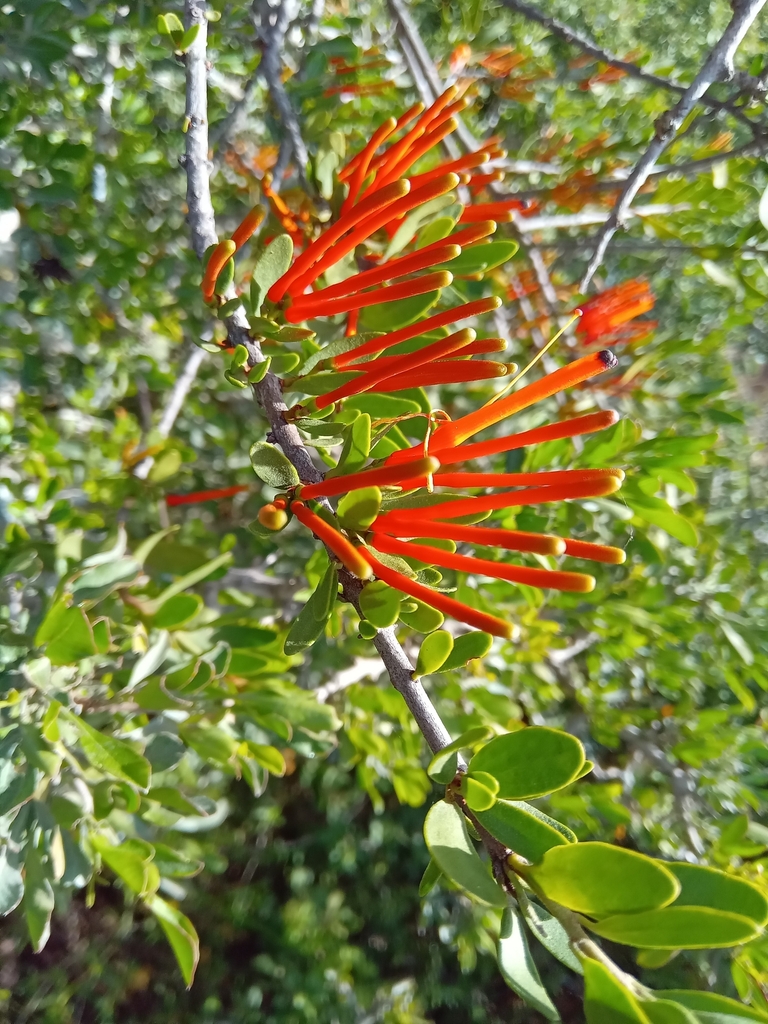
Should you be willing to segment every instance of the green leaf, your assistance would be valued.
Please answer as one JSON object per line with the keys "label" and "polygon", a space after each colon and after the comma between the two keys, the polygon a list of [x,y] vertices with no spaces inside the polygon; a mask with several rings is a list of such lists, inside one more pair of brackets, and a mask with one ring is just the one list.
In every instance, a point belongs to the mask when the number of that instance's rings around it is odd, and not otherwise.
{"label": "green leaf", "polygon": [[551,848],[544,856],[541,863],[530,868],[530,876],[547,897],[571,909],[582,913],[600,917],[618,914],[633,914],[663,907],[672,902],[679,892],[679,884],[674,876],[663,864],[636,852],[599,842],[586,842]]}
{"label": "green leaf", "polygon": [[603,964],[591,959],[586,959],[583,964],[585,981],[585,1000],[584,1005],[587,1024],[651,1024],[632,992],[623,985]]}
{"label": "green leaf", "polygon": [[133,689],[155,672],[165,659],[169,644],[169,638],[167,633],[161,633],[157,640],[141,656],[133,666],[128,683],[128,688]]}
{"label": "green leaf", "polygon": [[420,898],[424,898],[435,886],[442,876],[442,872],[434,859],[430,859],[420,882],[418,892]]}
{"label": "green leaf", "polygon": [[286,767],[285,759],[280,751],[273,746],[260,744],[257,744],[251,741],[247,741],[248,750],[250,757],[274,776],[281,777],[285,775]]}
{"label": "green leaf", "polygon": [[568,845],[568,839],[559,831],[546,822],[531,814],[518,804],[505,800],[498,800],[490,809],[477,813],[478,820],[493,836],[513,851],[531,862],[538,862],[548,850],[556,846]]}
{"label": "green leaf", "polygon": [[0,915],[5,916],[16,908],[20,903],[24,894],[24,881],[20,870],[17,864],[17,857],[6,847],[0,851]]}
{"label": "green leaf", "polygon": [[140,572],[140,565],[133,558],[123,558],[88,569],[71,583],[70,587],[75,602],[98,601],[120,587],[131,585]]}
{"label": "green leaf", "polygon": [[152,870],[153,849],[147,844],[148,850],[134,845],[130,841],[114,846],[106,837],[94,834],[91,838],[91,844],[101,857],[104,863],[132,890],[140,895],[147,895],[156,889],[159,878],[156,869]]}
{"label": "green leaf", "polygon": [[688,1010],[678,1004],[671,1001],[654,999],[652,1000],[640,1000],[639,1005],[652,1024],[701,1024],[700,1019]]}
{"label": "green leaf", "polygon": [[32,946],[34,952],[39,952],[47,943],[50,933],[50,920],[54,907],[54,894],[50,879],[50,865],[45,863],[39,849],[31,843],[27,848],[25,860],[25,884],[22,905]]}
{"label": "green leaf", "polygon": [[2,785],[0,789],[0,818],[15,808],[27,802],[32,796],[37,785],[38,775],[37,771],[27,764],[21,773],[15,773],[12,762],[4,762],[2,776]]}
{"label": "green leaf", "polygon": [[499,797],[506,799],[527,799],[544,795],[565,787],[577,777],[584,763],[584,753],[581,743],[571,735],[552,728],[534,726],[494,738],[475,755],[470,763],[470,770],[487,772],[497,778],[500,784]]}
{"label": "green leaf", "polygon": [[85,612],[79,607],[68,607],[63,600],[51,607],[38,630],[35,639],[35,646],[46,646],[46,654],[52,665],[66,665],[75,663],[96,654],[97,650],[91,627]]}
{"label": "green leaf", "polygon": [[753,920],[757,925],[762,926],[768,922],[768,901],[758,887],[749,882],[714,868],[675,862],[666,862],[664,866],[676,876],[681,885],[681,891],[674,903],[675,907],[686,906],[698,906],[730,912]]}
{"label": "green leaf", "polygon": [[148,761],[126,742],[115,737],[102,734],[82,719],[63,709],[61,715],[77,728],[80,734],[80,744],[85,755],[92,766],[114,777],[134,784],[144,791],[148,789],[151,776],[151,767]]}
{"label": "green leaf", "polygon": [[402,594],[382,581],[375,580],[367,583],[361,591],[359,601],[361,611],[367,620],[378,629],[389,627],[395,623],[399,615]]}
{"label": "green leaf", "polygon": [[484,657],[490,650],[493,643],[493,638],[490,634],[479,631],[475,631],[462,634],[454,639],[453,649],[441,667],[440,672],[451,671],[465,667],[469,661]]}
{"label": "green leaf", "polygon": [[425,840],[432,857],[446,876],[482,902],[503,908],[507,902],[505,895],[492,879],[470,840],[462,813],[455,805],[440,801],[428,811],[424,827]]}
{"label": "green leaf", "polygon": [[548,1021],[560,1021],[560,1016],[542,983],[537,969],[529,949],[521,916],[509,905],[502,915],[497,951],[500,971],[507,985],[521,997],[525,1003],[543,1015]]}
{"label": "green leaf", "polygon": [[417,606],[416,610],[411,612],[404,612],[402,605],[399,617],[400,621],[417,632],[428,634],[439,628],[444,623],[444,617],[442,613],[421,602],[416,602]]}
{"label": "green leaf", "polygon": [[267,292],[290,267],[293,256],[293,243],[289,235],[281,234],[272,239],[258,256],[254,267],[250,289],[253,313],[258,314],[263,300]]}
{"label": "green leaf", "polygon": [[432,243],[446,238],[454,229],[456,222],[454,218],[449,216],[441,216],[430,222],[420,231],[417,242],[417,248],[425,247]]}
{"label": "green leaf", "polygon": [[541,944],[560,962],[578,974],[583,974],[583,969],[580,961],[573,952],[567,933],[562,924],[543,907],[527,899],[521,902],[521,908],[529,928]]}
{"label": "green leaf", "polygon": [[661,499],[647,495],[637,486],[630,482],[623,487],[622,493],[630,509],[640,518],[651,524],[659,527],[685,545],[695,547],[698,543],[698,534],[692,523],[683,516],[671,508],[667,502]]}
{"label": "green leaf", "polygon": [[444,630],[437,630],[428,634],[423,641],[419,650],[415,668],[415,676],[418,677],[439,671],[441,667],[450,655],[454,645],[454,638],[450,633]]}
{"label": "green leaf", "polygon": [[613,941],[646,949],[704,949],[729,947],[750,941],[760,932],[753,920],[734,914],[702,907],[675,906],[638,913],[630,913],[607,917],[589,927],[598,934]]}
{"label": "green leaf", "polygon": [[193,24],[183,33],[176,49],[182,53],[184,53],[191,47],[198,35],[200,28],[200,24]]}
{"label": "green leaf", "polygon": [[506,262],[514,256],[519,247],[516,242],[509,240],[497,240],[473,245],[462,250],[461,254],[453,260],[441,265],[436,269],[447,269],[457,276],[483,273]]}
{"label": "green leaf", "polygon": [[250,448],[250,460],[255,473],[266,484],[277,489],[286,489],[299,484],[299,476],[294,466],[278,448],[266,442],[256,442]]}
{"label": "green leaf", "polygon": [[379,514],[382,498],[381,491],[378,487],[372,486],[350,491],[341,498],[337,507],[337,517],[341,526],[345,529],[357,533],[364,533],[371,525]]}
{"label": "green leaf", "polygon": [[499,785],[493,777],[484,773],[474,773],[461,776],[460,791],[470,809],[475,813],[485,811],[492,807],[496,801],[496,792]]}
{"label": "green leaf", "polygon": [[730,1018],[764,1022],[768,1020],[768,1016],[753,1008],[745,1005],[725,996],[710,992],[682,990],[666,990],[653,993],[659,998],[676,1002],[699,1015],[708,1014],[707,1018],[700,1017],[702,1024],[736,1024]]}
{"label": "green leaf", "polygon": [[434,755],[426,771],[430,778],[439,783],[448,784],[454,778],[457,768],[457,753],[461,750],[473,746],[487,737],[489,730],[487,726],[478,726],[466,731]]}
{"label": "green leaf", "polygon": [[440,296],[440,291],[434,291],[425,294],[402,299],[398,301],[375,305],[366,308],[361,311],[360,322],[361,328],[367,331],[374,331],[380,333],[385,333],[396,330],[408,325],[421,318],[438,300]]}
{"label": "green leaf", "polygon": [[149,909],[157,918],[172,948],[187,987],[191,987],[199,959],[199,940],[193,925],[186,916],[158,896],[153,896],[145,902]]}
{"label": "green leaf", "polygon": [[204,720],[198,722],[186,721],[179,726],[179,737],[203,759],[215,765],[226,766],[232,762],[237,753],[238,744],[236,740],[228,733]]}
{"label": "green leaf", "polygon": [[155,598],[142,602],[144,613],[148,616],[153,616],[167,601],[205,579],[217,570],[232,561],[232,552],[225,552],[176,580]]}
{"label": "green leaf", "polygon": [[155,614],[152,618],[152,625],[158,629],[171,629],[176,628],[184,624],[194,617],[199,612],[203,605],[203,599],[198,594],[179,594],[165,603]]}
{"label": "green leaf", "polygon": [[386,395],[378,393],[367,393],[353,396],[345,402],[345,410],[356,410],[362,413],[368,413],[373,420],[383,420],[392,419],[420,411],[420,407],[416,402],[396,396]]}
{"label": "green leaf", "polygon": [[204,815],[203,811],[195,804],[185,796],[175,787],[152,787],[147,794],[147,799],[156,801],[165,807],[183,816],[196,815]]}
{"label": "green leaf", "polygon": [[285,641],[284,650],[287,655],[297,654],[313,644],[322,636],[336,600],[338,592],[338,573],[335,565],[330,565],[319,582],[315,591],[291,626]]}
{"label": "green leaf", "polygon": [[343,474],[347,474],[361,470],[366,464],[370,454],[371,442],[371,416],[367,413],[362,413],[344,428],[344,443],[337,466],[327,474],[325,478],[333,478]]}

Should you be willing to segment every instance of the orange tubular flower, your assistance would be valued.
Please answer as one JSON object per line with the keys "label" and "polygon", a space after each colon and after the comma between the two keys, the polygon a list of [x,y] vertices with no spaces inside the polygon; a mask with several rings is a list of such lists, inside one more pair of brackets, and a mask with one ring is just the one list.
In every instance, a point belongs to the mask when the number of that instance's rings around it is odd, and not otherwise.
{"label": "orange tubular flower", "polygon": [[[460,182],[456,174],[447,174],[431,183],[401,195],[396,201],[382,202],[381,198],[390,188],[407,186],[408,182],[404,179],[384,187],[351,209],[346,217],[359,222],[357,227],[345,234],[345,230],[353,225],[343,218],[312,244],[322,243],[312,257],[312,265],[298,277],[294,272],[302,257],[300,257],[285,276],[293,275],[288,290],[293,297],[300,294],[323,273],[390,221],[406,214],[417,207],[452,190]],[[369,201],[374,205],[376,212],[359,214]],[[277,294],[283,290],[282,279],[273,287]],[[341,238],[329,245],[326,235],[336,238],[343,234]]]}
{"label": "orange tubular flower", "polygon": [[404,299],[444,288],[453,281],[452,273],[445,271],[438,271],[405,282],[335,299],[310,297],[305,302],[289,307],[285,313],[285,318],[288,323],[299,323],[307,319],[344,313],[352,310]]}
{"label": "orange tubular flower", "polygon": [[301,486],[300,495],[301,499],[310,499],[334,497],[356,489],[374,486],[389,486],[401,484],[404,480],[413,476],[432,473],[439,468],[439,460],[427,456],[410,467],[392,467],[388,466],[365,469],[358,472],[329,478],[319,483]]}
{"label": "orange tubular flower", "polygon": [[[408,510],[407,523],[412,526],[417,517],[424,520],[451,519],[483,513],[501,511],[506,509],[556,501],[573,500],[607,496],[620,488],[621,482],[618,476],[606,476],[601,480],[588,483],[565,484],[531,488],[498,494],[458,499],[431,506],[427,506],[414,510]],[[399,509],[380,514],[377,522],[401,526],[406,522],[406,517]]]}
{"label": "orange tubular flower", "polygon": [[556,536],[515,530],[421,520],[415,520],[407,523],[404,518],[401,525],[389,525],[376,521],[372,528],[374,534],[382,533],[401,538],[417,537],[422,538],[449,539],[474,545],[495,547],[510,550],[554,556],[564,554],[566,550],[566,541]]}
{"label": "orange tubular flower", "polygon": [[579,540],[567,539],[565,543],[565,553],[573,557],[610,564],[623,564],[626,560],[626,553],[623,549],[611,546],[598,544]]}
{"label": "orange tubular flower", "polygon": [[321,409],[351,395],[371,390],[376,386],[399,374],[408,373],[426,364],[445,357],[457,352],[475,340],[475,332],[470,329],[463,329],[417,351],[400,356],[384,367],[379,367],[376,362],[361,368],[366,373],[316,399],[317,408]]}
{"label": "orange tubular flower", "polygon": [[368,172],[368,168],[373,155],[380,145],[395,132],[397,123],[394,118],[388,118],[373,134],[370,140],[361,152],[351,175],[348,195],[341,209],[341,214],[344,215],[355,202],[363,182]]}
{"label": "orange tubular flower", "polygon": [[404,355],[399,355],[383,367],[379,366],[376,361],[359,368],[365,373],[316,399],[317,409],[323,409],[342,399],[364,391],[370,391],[378,385],[399,374],[409,373],[436,359],[441,359],[458,351],[475,341],[475,333],[468,327],[422,348]]}
{"label": "orange tubular flower", "polygon": [[234,254],[237,248],[236,244],[231,238],[218,243],[211,255],[206,266],[201,284],[202,293],[204,301],[208,303],[213,300],[217,279],[225,266]]}
{"label": "orange tubular flower", "polygon": [[363,580],[370,578],[372,574],[370,564],[362,557],[362,553],[342,534],[337,531],[323,519],[311,510],[301,501],[294,501],[291,506],[291,511],[301,523],[310,529],[329,549],[349,572]]}
{"label": "orange tubular flower", "polygon": [[244,219],[232,235],[232,240],[235,244],[238,250],[250,239],[263,221],[266,213],[265,209],[261,206],[256,206]]}
{"label": "orange tubular flower", "polygon": [[[653,309],[655,300],[646,281],[642,279],[633,279],[608,289],[580,305],[582,315],[577,326],[577,334],[588,344],[592,343],[613,344],[631,337],[632,329],[623,333],[616,330],[640,315]],[[636,328],[648,330],[648,325],[638,324]]]}
{"label": "orange tubular flower", "polygon": [[389,393],[414,388],[497,379],[505,376],[514,371],[514,364],[509,364],[486,360],[471,362],[454,359],[455,360],[435,361],[425,366],[406,373],[395,375],[386,379],[382,385]]}
{"label": "orange tubular flower", "polygon": [[464,210],[458,223],[464,223],[491,218],[499,222],[512,221],[513,212],[532,211],[536,205],[524,200],[517,200],[511,199],[491,203],[470,205]]}
{"label": "orange tubular flower", "polygon": [[472,301],[452,309],[441,312],[416,323],[371,340],[349,352],[341,354],[333,359],[333,366],[338,369],[351,368],[349,364],[365,356],[373,355],[437,328],[457,323],[468,318],[492,311],[501,305],[501,300],[496,296]]}
{"label": "orange tubular flower", "polygon": [[511,639],[514,633],[514,628],[512,624],[494,616],[476,610],[438,591],[433,590],[398,572],[383,563],[368,549],[362,549],[361,553],[372,568],[377,578],[403,593],[425,604],[475,628],[506,639]]}
{"label": "orange tubular flower", "polygon": [[426,545],[400,541],[384,535],[375,535],[372,542],[376,550],[389,554],[414,558],[428,565],[435,565],[461,572],[473,572],[493,578],[530,586],[582,593],[591,592],[595,586],[595,578],[585,574],[516,565],[507,565],[493,561],[446,551]]}
{"label": "orange tubular flower", "polygon": [[172,494],[166,495],[165,500],[167,506],[172,507],[183,505],[227,498],[243,492],[251,490],[250,486],[244,485],[238,485],[225,488],[197,491],[184,494]]}
{"label": "orange tubular flower", "polygon": [[456,421],[439,425],[432,440],[432,449],[436,452],[443,448],[454,447],[480,431],[542,400],[616,366],[618,361],[609,351],[604,351],[579,359],[530,384],[516,392],[463,417]]}

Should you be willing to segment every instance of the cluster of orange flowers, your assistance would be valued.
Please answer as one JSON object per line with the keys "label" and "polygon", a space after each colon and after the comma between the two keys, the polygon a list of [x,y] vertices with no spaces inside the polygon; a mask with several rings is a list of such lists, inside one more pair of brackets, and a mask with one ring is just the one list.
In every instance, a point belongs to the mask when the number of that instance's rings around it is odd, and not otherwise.
{"label": "cluster of orange flowers", "polygon": [[[522,584],[584,593],[594,588],[594,578],[584,573],[513,564],[456,552],[456,543],[550,556],[562,555],[614,564],[624,561],[623,550],[577,540],[477,524],[480,520],[528,505],[609,495],[619,487],[624,474],[619,469],[583,469],[528,473],[490,473],[463,468],[474,460],[549,441],[605,429],[617,420],[615,412],[597,412],[488,440],[474,441],[477,434],[566,389],[581,385],[617,364],[609,350],[586,355],[511,394],[500,394],[477,410],[452,421],[442,412],[429,413],[425,439],[359,471],[334,475],[317,484],[299,485],[262,508],[260,521],[278,530],[293,516],[320,538],[343,566],[363,580],[375,576],[409,596],[473,626],[500,636],[510,636],[510,624],[422,584],[402,569],[403,559]],[[361,270],[343,281],[319,287],[318,282],[343,259],[379,237],[388,235],[415,209],[465,184],[479,192],[498,172],[485,166],[502,152],[494,139],[472,153],[414,174],[411,169],[456,127],[455,117],[468,103],[460,87],[451,87],[428,110],[418,103],[398,119],[388,118],[337,176],[349,188],[338,218],[309,241],[267,293],[272,317],[290,323],[343,314],[353,318],[363,308],[439,291],[452,281],[451,261],[489,237],[520,203],[514,199],[466,205],[451,234],[384,261],[374,247]],[[511,364],[470,358],[504,350],[502,339],[478,337],[471,327],[461,327],[441,338],[444,329],[496,309],[501,301],[493,295],[445,308],[405,327],[365,339],[325,361],[324,367],[344,374],[306,406],[295,407],[291,415],[320,414],[355,395],[493,378],[510,374]],[[654,305],[646,283],[633,280],[584,302],[578,332],[585,342],[615,344],[637,330],[630,321]],[[329,512],[328,500],[364,488],[379,488],[389,499],[406,493],[430,497],[403,507],[389,501],[362,533],[346,532]],[[232,238],[214,249],[203,278],[203,295],[211,301],[218,273],[252,231],[258,216],[249,215]],[[281,209],[268,184],[265,192],[288,232],[301,232],[288,207]],[[449,551],[429,542],[453,541]],[[411,351],[390,352],[409,341]]]}

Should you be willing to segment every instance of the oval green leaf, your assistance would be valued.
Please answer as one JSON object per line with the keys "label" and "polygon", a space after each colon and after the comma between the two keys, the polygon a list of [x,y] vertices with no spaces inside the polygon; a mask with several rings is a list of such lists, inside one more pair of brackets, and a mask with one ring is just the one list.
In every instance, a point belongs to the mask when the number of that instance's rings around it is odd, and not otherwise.
{"label": "oval green leaf", "polygon": [[588,926],[604,938],[627,945],[650,949],[705,949],[730,947],[750,940],[758,934],[754,921],[738,915],[702,907],[690,907],[682,906],[617,915]]}
{"label": "oval green leaf", "polygon": [[479,779],[465,774],[461,780],[460,791],[472,811],[476,812],[485,811],[493,807],[496,800],[495,792],[483,781],[490,779],[495,783],[491,776],[480,773],[483,778]]}
{"label": "oval green leaf", "polygon": [[454,646],[454,638],[450,633],[444,630],[436,630],[427,635],[421,645],[415,667],[415,675],[418,677],[439,671],[449,656]]}
{"label": "oval green leaf", "polygon": [[664,865],[638,853],[600,842],[587,842],[554,847],[545,854],[540,864],[533,866],[529,871],[531,878],[547,897],[573,910],[596,917],[606,917],[618,914],[634,914],[663,907],[672,902],[679,892],[679,883]]}
{"label": "oval green leaf", "polygon": [[434,291],[428,293],[400,300],[371,306],[363,310],[360,317],[360,326],[362,330],[385,333],[399,329],[412,323],[422,317],[437,301],[440,295],[440,291]]}
{"label": "oval green leaf", "polygon": [[632,993],[602,964],[597,961],[589,959],[584,961],[585,993],[584,1007],[587,1024],[652,1024],[642,1009]]}
{"label": "oval green leaf", "polygon": [[760,890],[751,883],[714,868],[684,863],[666,863],[666,867],[676,876],[681,885],[681,891],[675,902],[675,906],[698,906],[725,911],[752,919],[756,924],[762,926],[768,921],[768,901]]}
{"label": "oval green leaf", "polygon": [[492,835],[506,846],[527,860],[534,862],[541,860],[547,851],[553,847],[568,844],[568,839],[560,832],[547,823],[532,815],[515,803],[504,800],[497,800],[495,804],[488,810],[477,813],[478,820]]}
{"label": "oval green leaf", "polygon": [[277,489],[285,489],[298,484],[299,480],[298,474],[294,466],[278,448],[266,442],[256,442],[250,448],[250,460],[255,473],[266,484]]}
{"label": "oval green leaf", "polygon": [[478,631],[462,634],[455,638],[452,652],[443,664],[440,671],[444,672],[459,669],[465,667],[469,661],[483,657],[489,652],[493,642],[493,637],[488,633]]}
{"label": "oval green leaf", "polygon": [[454,778],[457,768],[457,753],[461,750],[474,745],[487,737],[489,731],[488,727],[478,726],[466,731],[433,756],[426,773],[437,783],[447,784]]}
{"label": "oval green leaf", "polygon": [[361,592],[359,600],[360,608],[366,619],[378,629],[390,627],[396,622],[399,615],[402,594],[383,582],[378,580],[367,583]]}
{"label": "oval green leaf", "polygon": [[470,770],[487,772],[497,778],[500,785],[499,798],[520,800],[542,796],[562,788],[574,780],[581,770],[585,760],[582,745],[575,737],[561,731],[545,727],[534,726],[494,738],[473,757]]}
{"label": "oval green leaf", "polygon": [[730,1018],[765,1022],[768,1017],[757,1010],[725,996],[710,992],[682,990],[666,990],[655,993],[659,998],[676,1002],[698,1014],[711,1014],[708,1024],[719,1024],[714,1015],[722,1015],[725,1024],[731,1024]]}
{"label": "oval green leaf", "polygon": [[640,1005],[652,1024],[701,1024],[699,1018],[681,1005],[671,1001],[653,999],[655,1000],[641,1000]]}
{"label": "oval green leaf", "polygon": [[518,913],[509,906],[503,912],[497,948],[498,960],[500,971],[507,985],[521,997],[525,1003],[543,1015],[548,1021],[560,1021],[560,1016],[542,983],[536,966],[529,949],[522,920]]}
{"label": "oval green leaf", "polygon": [[432,857],[445,875],[462,888],[482,902],[499,907],[507,906],[507,897],[490,876],[485,865],[472,844],[461,811],[454,805],[440,801],[431,808],[426,817],[424,828],[425,841]]}
{"label": "oval green leaf", "polygon": [[337,509],[337,515],[339,522],[343,528],[351,531],[361,533],[366,531],[377,517],[381,507],[382,496],[381,491],[378,487],[373,486],[354,490],[346,494],[340,499]]}
{"label": "oval green leaf", "polygon": [[444,617],[442,613],[420,602],[416,602],[417,606],[416,610],[412,612],[405,612],[401,609],[399,620],[417,632],[428,634],[439,628],[444,623]]}

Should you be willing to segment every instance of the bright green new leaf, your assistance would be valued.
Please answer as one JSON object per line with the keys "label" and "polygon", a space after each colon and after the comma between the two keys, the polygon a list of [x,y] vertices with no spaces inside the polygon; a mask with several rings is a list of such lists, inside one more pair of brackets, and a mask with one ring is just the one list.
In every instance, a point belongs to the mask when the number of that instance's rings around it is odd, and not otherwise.
{"label": "bright green new leaf", "polygon": [[703,907],[674,906],[640,913],[629,913],[608,917],[589,927],[598,934],[613,941],[642,948],[657,949],[704,949],[729,947],[750,941],[760,932],[753,920],[735,914]]}
{"label": "bright green new leaf", "polygon": [[494,639],[490,634],[479,631],[475,631],[462,634],[454,639],[454,645],[450,654],[441,667],[440,672],[447,672],[465,667],[469,661],[484,657],[490,650]]}
{"label": "bright green new leaf", "polygon": [[549,824],[530,813],[518,804],[505,800],[498,800],[491,808],[478,814],[478,820],[493,836],[516,853],[532,862],[539,861],[548,850],[556,846],[568,844],[568,840],[564,835]]}
{"label": "bright green new leaf", "polygon": [[600,842],[585,842],[554,847],[547,852],[540,863],[529,869],[530,877],[548,898],[578,912],[598,917],[620,914],[636,914],[665,906],[673,901],[680,889],[677,879],[662,863],[638,853]]}
{"label": "bright green new leaf", "polygon": [[252,466],[257,476],[265,483],[277,489],[286,489],[299,483],[298,473],[293,465],[275,445],[260,441],[253,444],[250,449],[250,457]]}
{"label": "bright green new leaf", "polygon": [[457,755],[460,750],[473,746],[487,737],[489,731],[488,727],[478,726],[466,731],[434,755],[428,767],[427,772],[431,779],[439,783],[447,784],[454,778],[457,768]]}
{"label": "bright green new leaf", "polygon": [[571,735],[551,728],[534,726],[494,738],[473,757],[469,768],[474,771],[485,771],[497,778],[500,784],[499,797],[506,799],[530,799],[561,789],[577,777],[584,763],[584,752],[581,743]]}
{"label": "bright green new leaf", "polygon": [[584,974],[581,962],[574,953],[567,933],[563,925],[544,908],[530,900],[521,900],[521,910],[532,933],[545,948],[560,962],[578,974]]}
{"label": "bright green new leaf", "polygon": [[364,533],[371,525],[379,514],[382,497],[380,489],[374,486],[357,489],[345,494],[340,500],[337,507],[337,517],[341,526],[348,531],[359,533]]}
{"label": "bright green new leaf", "polygon": [[253,271],[251,286],[251,300],[254,314],[258,313],[264,297],[271,287],[290,267],[293,256],[293,243],[289,235],[281,234],[271,240],[257,258]]}
{"label": "bright green new leaf", "polygon": [[35,637],[35,646],[46,646],[46,654],[53,665],[68,665],[94,655],[97,651],[91,627],[85,612],[79,607],[69,607],[62,599],[50,608],[39,628]]}
{"label": "bright green new leaf", "polygon": [[329,565],[319,583],[315,591],[291,626],[286,639],[284,649],[287,655],[297,654],[313,644],[322,636],[336,600],[338,592],[338,573],[335,565]]}
{"label": "bright green new leaf", "polygon": [[92,835],[91,844],[111,870],[135,892],[140,895],[146,895],[155,890],[157,886],[154,882],[159,880],[155,872],[150,871],[153,854],[151,848],[147,851],[132,846],[127,843],[113,845],[104,836]]}
{"label": "bright green new leaf", "polygon": [[633,993],[618,980],[604,964],[588,959],[583,962],[585,982],[585,1001],[584,1005],[587,1024],[651,1024],[649,1018],[643,1011]]}
{"label": "bright green new leaf", "polygon": [[470,809],[475,813],[486,811],[495,804],[497,784],[495,779],[485,773],[476,773],[472,775],[463,775],[461,779],[460,791]]}
{"label": "bright green new leaf", "polygon": [[516,242],[509,240],[497,240],[474,245],[463,250],[459,256],[447,263],[440,266],[451,271],[455,276],[469,275],[486,272],[506,262],[513,257],[519,248]]}
{"label": "bright green new leaf", "polygon": [[158,896],[153,896],[145,902],[148,907],[157,918],[172,948],[188,988],[191,986],[199,959],[199,942],[197,934],[192,924],[186,916]]}
{"label": "bright green new leaf", "polygon": [[152,618],[152,625],[158,629],[170,629],[177,628],[192,619],[200,610],[203,604],[202,598],[196,594],[180,594],[165,603],[155,614]]}
{"label": "bright green new leaf", "polygon": [[444,630],[437,630],[428,634],[422,642],[416,662],[415,673],[417,677],[437,672],[448,658],[454,646],[454,638],[450,633]]}
{"label": "bright green new leaf", "polygon": [[327,474],[325,478],[332,478],[341,474],[345,474],[359,471],[365,466],[369,457],[371,445],[371,416],[367,413],[362,413],[346,426],[344,433],[345,439],[337,466]]}
{"label": "bright green new leaf", "polygon": [[497,951],[499,968],[506,983],[529,1005],[551,1021],[560,1021],[560,1016],[541,981],[538,971],[529,949],[522,919],[516,910],[508,905],[502,915]]}
{"label": "bright green new leaf", "polygon": [[[701,991],[677,990],[666,990],[653,993],[661,999],[673,1001],[694,1012],[704,1024],[735,1024],[735,1020],[746,1020],[764,1022],[768,1020],[768,1016],[754,1008],[717,993]],[[707,1014],[706,1020],[702,1015]]]}
{"label": "bright green new leaf", "polygon": [[444,617],[442,613],[421,602],[416,602],[417,606],[416,611],[406,612],[401,608],[399,620],[417,632],[428,634],[439,628],[444,623]]}
{"label": "bright green new leaf", "polygon": [[686,906],[698,906],[725,911],[752,919],[759,926],[765,925],[768,920],[768,901],[758,887],[749,882],[714,868],[684,863],[668,862],[664,865],[676,876],[681,885],[681,891],[674,903],[675,907]]}
{"label": "bright green new leaf", "polygon": [[455,805],[440,801],[428,811],[424,827],[425,840],[431,855],[446,876],[482,902],[495,906],[504,907],[507,902],[505,895],[492,879],[470,840],[462,813]]}
{"label": "bright green new leaf", "polygon": [[231,735],[220,728],[204,720],[197,722],[184,722],[179,727],[179,737],[203,759],[215,765],[225,766],[231,763],[237,752],[237,742]]}
{"label": "bright green new leaf", "polygon": [[87,759],[94,767],[114,777],[136,785],[142,790],[148,790],[151,774],[150,763],[128,743],[118,738],[101,733],[82,719],[67,711],[62,711],[61,715],[77,727],[80,734],[80,744]]}
{"label": "bright green new leaf", "polygon": [[361,610],[368,621],[378,629],[385,628],[394,624],[399,616],[402,594],[379,579],[366,584],[361,592],[359,600]]}
{"label": "bright green new leaf", "polygon": [[132,668],[127,687],[131,689],[137,686],[155,672],[165,659],[169,644],[169,638],[167,633],[161,633],[158,638],[138,660]]}

